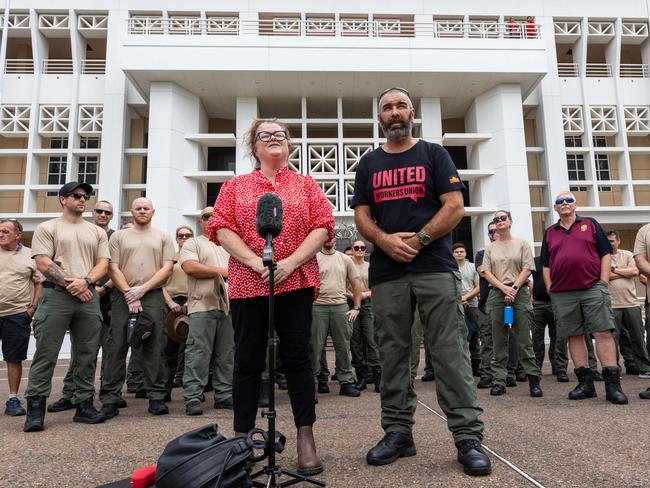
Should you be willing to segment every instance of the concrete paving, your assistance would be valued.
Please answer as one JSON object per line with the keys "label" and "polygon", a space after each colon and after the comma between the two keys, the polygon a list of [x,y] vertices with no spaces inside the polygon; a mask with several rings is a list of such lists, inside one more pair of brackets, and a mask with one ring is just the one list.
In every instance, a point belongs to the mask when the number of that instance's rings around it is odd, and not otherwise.
{"label": "concrete paving", "polygon": [[[339,397],[337,384],[330,382],[331,394],[320,395],[315,428],[318,450],[327,468],[320,477],[330,487],[520,487],[533,486],[556,487],[650,487],[650,401],[638,399],[637,393],[650,385],[650,381],[630,376],[624,377],[623,388],[631,400],[628,406],[615,406],[605,401],[604,383],[597,383],[598,398],[577,402],[568,401],[567,394],[574,383],[557,383],[546,369],[542,383],[544,398],[530,399],[526,383],[510,389],[503,397],[490,397],[488,390],[478,390],[486,428],[484,444],[492,450],[493,475],[475,479],[464,475],[455,458],[456,452],[444,420],[430,411],[441,412],[436,402],[435,383],[415,382],[420,402],[416,414],[415,438],[418,454],[384,467],[367,466],[364,455],[382,436],[379,420],[379,395],[368,389],[358,398]],[[4,440],[0,446],[0,487],[91,487],[126,477],[137,468],[155,463],[166,443],[184,432],[209,423],[217,423],[225,435],[232,436],[232,412],[212,409],[211,397],[204,404],[204,416],[185,417],[181,390],[175,388],[169,416],[153,417],[146,412],[147,402],[125,394],[129,406],[117,417],[99,426],[72,423],[73,410],[46,415],[46,431],[39,433],[22,433],[23,417],[0,416],[0,431]],[[295,470],[295,433],[286,392],[278,392],[278,429],[288,437],[287,448],[278,458],[279,465]],[[51,402],[58,399],[68,360],[61,360],[57,366]],[[0,367],[0,398],[5,399],[7,394],[6,367]],[[333,363],[333,352],[328,352],[328,359]],[[537,486],[523,475],[537,481]]]}

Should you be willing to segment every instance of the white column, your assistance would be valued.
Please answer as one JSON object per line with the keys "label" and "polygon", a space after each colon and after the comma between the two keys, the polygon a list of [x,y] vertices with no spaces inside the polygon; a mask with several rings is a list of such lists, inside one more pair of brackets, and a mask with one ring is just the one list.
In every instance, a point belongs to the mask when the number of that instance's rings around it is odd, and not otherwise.
{"label": "white column", "polygon": [[183,176],[186,169],[195,171],[204,156],[199,145],[185,139],[185,135],[199,133],[207,127],[207,118],[200,98],[173,83],[165,82],[153,82],[150,89],[150,108],[146,195],[151,199],[156,210],[154,218],[154,226],[172,233],[179,225],[189,225],[194,229],[194,223],[190,217],[182,214],[195,212],[199,205],[199,193],[197,183]]}
{"label": "white column", "polygon": [[[513,218],[513,234],[533,243],[530,197],[528,185],[521,183],[527,181],[527,164],[521,90],[519,84],[501,84],[477,97],[474,101],[466,117],[466,132],[491,133],[491,139],[474,145],[470,154],[470,167],[477,169],[494,169],[495,175],[481,180],[478,191],[472,193],[472,205],[493,207],[510,211]],[[488,214],[472,219],[472,229],[474,238],[480,246],[486,232],[487,223],[492,216]]]}
{"label": "white column", "polygon": [[258,105],[256,97],[237,97],[236,104],[236,140],[237,144],[236,163],[236,175],[250,173],[254,166],[252,158],[248,153],[248,149],[245,144],[245,138],[246,134],[249,129],[252,122],[258,115]]}
{"label": "white column", "polygon": [[421,119],[421,138],[427,141],[439,144],[442,144],[442,127],[441,104],[439,98],[421,98],[419,114],[415,115]]}

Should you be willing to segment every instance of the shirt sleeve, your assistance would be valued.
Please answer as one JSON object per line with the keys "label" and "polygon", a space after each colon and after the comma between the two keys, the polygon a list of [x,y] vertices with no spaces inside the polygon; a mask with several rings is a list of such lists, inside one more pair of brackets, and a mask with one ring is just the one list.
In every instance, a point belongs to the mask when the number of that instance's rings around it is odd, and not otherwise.
{"label": "shirt sleeve", "polygon": [[109,242],[106,232],[101,229],[98,229],[99,235],[98,247],[98,251],[97,258],[100,259],[104,258],[109,259],[111,258],[108,241]]}
{"label": "shirt sleeve", "polygon": [[112,264],[120,265],[120,235],[122,231],[118,231],[113,234],[109,240],[109,245],[110,259]]}
{"label": "shirt sleeve", "polygon": [[165,232],[163,235],[163,244],[162,261],[170,261],[174,262],[176,257],[176,253],[173,245],[171,237]]}
{"label": "shirt sleeve", "polygon": [[180,265],[188,261],[195,261],[200,262],[198,254],[198,248],[197,243],[195,238],[193,238],[188,240],[183,246],[179,254],[178,261]]}
{"label": "shirt sleeve", "polygon": [[214,212],[209,222],[207,235],[209,239],[218,245],[220,245],[216,234],[219,229],[223,228],[227,228],[240,235],[240,230],[236,222],[235,215],[236,202],[235,198],[236,194],[236,178],[223,183],[214,205]]}
{"label": "shirt sleeve", "polygon": [[530,244],[526,241],[522,241],[522,251],[521,255],[522,261],[522,270],[527,269],[534,272],[536,269],[533,255],[532,253]]}
{"label": "shirt sleeve", "polygon": [[353,208],[358,205],[370,205],[370,200],[367,187],[368,179],[368,171],[367,156],[363,156],[360,160],[358,166],[355,176],[354,191],[351,206]]}
{"label": "shirt sleeve", "polygon": [[434,191],[437,196],[454,191],[462,191],[465,187],[461,180],[456,167],[449,153],[441,146],[437,145],[433,145],[433,157],[432,159],[434,175]]}
{"label": "shirt sleeve", "polygon": [[542,267],[550,267],[550,257],[548,249],[547,240],[547,236],[549,229],[546,229],[542,240],[542,244],[540,252],[540,258]]}
{"label": "shirt sleeve", "polygon": [[54,256],[54,236],[48,227],[42,224],[36,227],[32,240],[32,257],[42,255],[52,259]]}
{"label": "shirt sleeve", "polygon": [[351,258],[343,253],[343,255],[346,267],[346,270],[348,282],[352,283],[353,278],[358,278],[360,277],[358,271]]}
{"label": "shirt sleeve", "polygon": [[310,232],[318,228],[322,228],[326,229],[328,236],[328,240],[334,239],[334,220],[332,206],[329,201],[325,196],[321,188],[311,176],[306,176],[306,186],[308,197],[310,221]]}
{"label": "shirt sleeve", "polygon": [[478,250],[475,256],[475,266],[478,271],[481,266],[484,258],[484,250]]}
{"label": "shirt sleeve", "polygon": [[489,245],[485,248],[482,262],[480,267],[480,271],[485,271],[492,272],[491,265],[491,254],[490,245]]}
{"label": "shirt sleeve", "polygon": [[472,279],[474,283],[478,282],[480,277],[479,276],[477,270],[476,265],[472,263],[470,263],[473,272],[472,277]]}
{"label": "shirt sleeve", "polygon": [[598,222],[594,219],[590,219],[593,223],[595,227],[595,233],[596,247],[598,254],[601,258],[606,255],[611,254],[612,250],[613,250],[602,228]]}
{"label": "shirt sleeve", "polygon": [[634,256],[638,255],[642,255],[647,258],[648,256],[648,251],[646,243],[646,236],[650,228],[650,224],[647,224],[639,229],[636,236],[635,241],[633,252]]}

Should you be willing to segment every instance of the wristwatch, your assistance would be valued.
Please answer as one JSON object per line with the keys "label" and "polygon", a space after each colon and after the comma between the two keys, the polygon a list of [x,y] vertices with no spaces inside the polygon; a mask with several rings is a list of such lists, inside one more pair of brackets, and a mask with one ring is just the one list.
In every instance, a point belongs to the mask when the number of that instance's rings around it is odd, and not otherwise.
{"label": "wristwatch", "polygon": [[519,287],[515,284],[513,284],[512,287],[515,291],[518,291]]}
{"label": "wristwatch", "polygon": [[93,282],[91,278],[87,276],[83,278],[86,283],[87,283],[87,287],[90,288],[93,284]]}
{"label": "wristwatch", "polygon": [[353,308],[353,310],[358,311],[360,311],[361,307],[360,306],[356,306],[356,304]]}
{"label": "wristwatch", "polygon": [[616,270],[616,266],[611,266],[610,270],[612,271],[610,272],[615,272]]}
{"label": "wristwatch", "polygon": [[420,231],[416,233],[416,234],[422,246],[426,246],[430,244],[432,241],[431,237],[423,231]]}

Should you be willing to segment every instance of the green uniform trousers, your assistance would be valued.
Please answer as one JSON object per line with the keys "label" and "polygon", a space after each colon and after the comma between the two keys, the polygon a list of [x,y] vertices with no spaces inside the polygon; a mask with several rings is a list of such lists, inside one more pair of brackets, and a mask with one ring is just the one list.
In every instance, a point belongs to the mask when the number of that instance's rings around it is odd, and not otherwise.
{"label": "green uniform trousers", "polygon": [[478,321],[480,344],[480,372],[481,376],[492,376],[492,369],[491,365],[493,352],[493,345],[491,325],[489,315],[479,308],[478,311]]}
{"label": "green uniform trousers", "polygon": [[631,307],[627,308],[619,308],[613,309],[616,328],[618,333],[621,356],[623,356],[626,368],[634,366],[642,372],[650,371],[650,361],[647,351],[645,347],[644,338],[643,324],[640,307]]}
{"label": "green uniform trousers", "polygon": [[39,301],[39,306],[32,320],[34,334],[36,341],[36,349],[29,373],[29,378],[25,396],[50,396],[53,374],[66,331],[69,330],[74,360],[73,376],[74,390],[71,400],[74,405],[94,397],[95,371],[101,331],[102,317],[99,307],[99,299],[95,291],[89,301],[83,303],[62,289],[54,288],[44,288]]}
{"label": "green uniform trousers", "polygon": [[[144,376],[144,387],[147,391],[149,400],[164,400],[167,391],[166,384],[168,377],[168,371],[164,354],[167,338],[164,327],[164,320],[166,313],[166,306],[161,288],[149,292],[142,297],[140,301],[144,311],[150,315],[154,321],[152,335],[142,342],[142,349]],[[107,341],[107,351],[105,375],[100,396],[102,403],[106,404],[115,403],[119,400],[126,375],[126,357],[129,346],[127,339],[127,321],[129,314],[127,304],[122,293],[114,293],[112,297],[111,318],[111,324]]]}
{"label": "green uniform trousers", "polygon": [[447,418],[447,424],[455,442],[465,439],[482,440],[483,423],[479,418],[482,412],[478,404],[466,343],[467,332],[461,302],[461,287],[460,274],[456,272],[434,272],[430,273],[408,273],[397,279],[373,286],[373,303],[375,315],[375,333],[377,338],[382,369],[381,402],[382,428],[387,432],[395,431],[408,433],[412,431],[417,400],[410,371],[410,359],[412,348],[412,329],[414,309],[416,303],[424,330],[424,339],[429,342],[436,379],[436,389],[438,402]]}
{"label": "green uniform trousers", "polygon": [[183,377],[183,394],[185,403],[200,399],[208,380],[210,367],[213,373],[212,380],[215,401],[221,402],[232,398],[232,385],[234,361],[234,331],[230,315],[218,310],[202,312],[196,312],[189,315],[190,320],[189,333],[185,345],[185,365]]}
{"label": "green uniform trousers", "polygon": [[424,337],[425,331],[424,332],[417,305],[414,314],[414,319],[412,325],[412,338],[410,362],[410,367],[411,377],[413,380],[416,378],[420,360],[420,353],[421,345],[424,344],[425,358],[425,366],[424,370],[425,374],[429,372],[434,373],[433,362],[431,358],[431,352],[429,346],[430,341]]}
{"label": "green uniform trousers", "polygon": [[380,365],[379,358],[374,331],[374,319],[371,304],[369,300],[362,304],[359,314],[353,325],[353,330],[350,344],[352,359],[352,366],[357,369],[370,370]]}
{"label": "green uniform trousers", "polygon": [[349,309],[347,303],[338,305],[324,305],[314,304],[312,308],[312,328],[310,342],[310,353],[312,366],[316,378],[319,374],[322,351],[329,331],[332,338],[335,350],[335,371],[339,385],[354,383],[350,355],[350,340],[352,333],[352,325],[347,319],[346,313]]}
{"label": "green uniform trousers", "polygon": [[494,350],[493,354],[492,367],[494,383],[505,386],[508,371],[509,343],[514,339],[517,345],[518,359],[527,375],[540,376],[541,374],[533,352],[529,323],[531,315],[532,306],[530,302],[530,293],[528,287],[524,286],[518,292],[513,304],[514,320],[513,327],[514,337],[503,323],[504,299],[505,295],[499,290],[494,288],[490,290],[486,306],[490,317]]}
{"label": "green uniform trousers", "polygon": [[549,302],[539,301],[535,300],[533,306],[532,339],[534,352],[537,364],[542,368],[545,355],[545,333],[546,327],[548,327],[550,340],[548,355],[552,368],[555,373],[563,372],[566,373],[568,364],[567,342],[565,338],[558,338],[556,334],[556,325],[553,313],[552,304]]}

